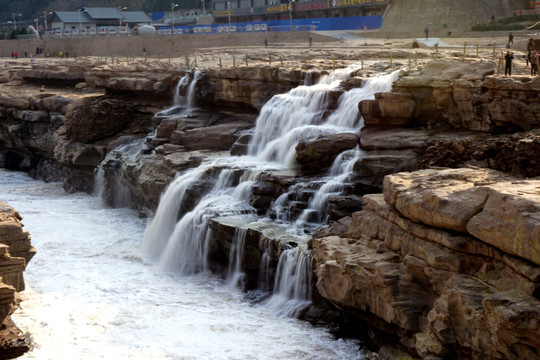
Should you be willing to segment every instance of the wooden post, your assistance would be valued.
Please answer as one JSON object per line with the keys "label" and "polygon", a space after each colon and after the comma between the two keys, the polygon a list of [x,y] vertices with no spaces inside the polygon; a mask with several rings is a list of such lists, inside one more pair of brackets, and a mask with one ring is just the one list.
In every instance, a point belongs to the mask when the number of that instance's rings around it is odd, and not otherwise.
{"label": "wooden post", "polygon": [[479,45],[480,44],[476,43],[476,57],[479,57]]}
{"label": "wooden post", "polygon": [[270,53],[269,55],[269,66],[273,65],[272,64],[272,57]]}
{"label": "wooden post", "polygon": [[361,70],[365,69],[364,68],[364,57],[365,56],[361,55]]}
{"label": "wooden post", "polygon": [[195,56],[194,61],[194,67],[197,68],[197,59]]}
{"label": "wooden post", "polygon": [[281,55],[280,60],[281,67],[283,67],[283,55],[282,57]]}
{"label": "wooden post", "polygon": [[493,56],[495,59],[496,55],[496,44],[494,41],[493,48]]}
{"label": "wooden post", "polygon": [[219,64],[220,70],[222,67],[222,62],[220,57],[219,59]]}
{"label": "wooden post", "polygon": [[189,69],[190,61],[189,62],[189,57],[187,56],[185,56],[185,59],[186,69]]}
{"label": "wooden post", "polygon": [[466,55],[467,46],[467,42],[465,42],[464,45],[463,57],[467,56]]}
{"label": "wooden post", "polygon": [[246,53],[245,58],[245,62],[247,68],[248,65],[248,56]]}
{"label": "wooden post", "polygon": [[393,64],[392,53],[390,53],[390,68],[391,68]]}
{"label": "wooden post", "polygon": [[418,65],[418,53],[419,52],[415,51],[415,67],[419,66]]}
{"label": "wooden post", "polygon": [[499,57],[499,58],[497,70],[497,76],[501,75],[500,74],[500,71],[502,63],[502,56]]}
{"label": "wooden post", "polygon": [[412,61],[411,60],[411,56],[409,52],[408,63],[408,67],[411,68]]}
{"label": "wooden post", "polygon": [[233,68],[235,68],[236,67],[235,58],[233,55]]}
{"label": "wooden post", "polygon": [[437,43],[433,46],[435,46],[435,51],[436,59],[440,58],[439,57],[439,44]]}

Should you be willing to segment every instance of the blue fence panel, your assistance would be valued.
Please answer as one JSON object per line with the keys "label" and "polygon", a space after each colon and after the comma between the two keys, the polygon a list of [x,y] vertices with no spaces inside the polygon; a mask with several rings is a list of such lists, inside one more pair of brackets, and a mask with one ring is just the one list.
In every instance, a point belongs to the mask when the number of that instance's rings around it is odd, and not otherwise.
{"label": "blue fence panel", "polygon": [[[296,19],[292,20],[292,24],[294,31],[303,31],[316,30],[320,31],[337,30],[351,30],[374,29],[382,27],[382,16],[358,16],[356,17],[326,18]],[[235,27],[233,32],[287,32],[292,30],[290,28],[291,20],[274,20],[276,21],[264,21],[248,23],[230,23],[231,27]],[[193,33],[198,34],[218,33],[219,28],[224,32],[224,28],[228,27],[228,23],[223,24],[219,24],[200,26],[175,26],[175,29],[182,29],[182,33],[187,34]],[[171,26],[159,27],[158,30],[170,30]],[[262,24],[266,24],[266,30],[254,30],[260,28]],[[202,31],[198,29],[211,27],[211,31]],[[195,30],[193,28],[200,28]]]}

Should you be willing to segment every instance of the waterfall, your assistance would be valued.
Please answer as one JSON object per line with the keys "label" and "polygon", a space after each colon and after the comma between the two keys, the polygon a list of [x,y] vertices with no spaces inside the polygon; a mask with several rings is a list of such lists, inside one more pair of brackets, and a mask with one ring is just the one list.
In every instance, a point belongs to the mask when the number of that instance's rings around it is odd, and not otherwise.
{"label": "waterfall", "polygon": [[264,105],[256,122],[255,130],[247,152],[251,155],[257,155],[262,161],[275,161],[285,165],[289,165],[291,151],[294,152],[294,146],[290,146],[307,136],[312,136],[325,132],[318,126],[322,123],[328,99],[329,91],[337,89],[342,81],[350,77],[351,70],[347,69],[322,77],[318,84],[311,86],[303,85],[293,89],[285,94],[276,95]]}
{"label": "waterfall", "polygon": [[238,286],[242,287],[245,275],[242,271],[242,263],[244,255],[245,240],[248,230],[247,228],[236,228],[232,241],[230,250],[229,255],[229,259],[228,274],[229,284],[233,286]]}
{"label": "waterfall", "polygon": [[[367,79],[364,84],[365,89],[354,89],[343,93],[338,100],[338,108],[328,117],[330,97],[356,68],[349,68],[321,78],[318,84],[311,86],[302,85],[284,94],[274,96],[260,111],[249,147],[249,155],[241,157],[223,157],[207,161],[195,169],[191,169],[180,175],[168,186],[161,199],[155,216],[147,228],[143,242],[143,250],[167,269],[186,275],[208,269],[208,256],[214,240],[208,227],[213,218],[242,216],[251,218],[250,223],[242,223],[234,237],[229,255],[228,277],[230,282],[237,284],[242,280],[242,262],[246,232],[252,227],[263,233],[265,237],[281,243],[296,242],[298,247],[283,250],[279,258],[278,267],[273,286],[274,293],[267,303],[273,310],[283,315],[295,315],[311,301],[311,255],[304,249],[309,235],[315,227],[326,221],[324,213],[328,197],[333,194],[340,194],[350,176],[354,164],[362,154],[358,149],[345,152],[338,156],[327,176],[315,181],[294,184],[274,202],[271,215],[260,217],[249,203],[252,188],[262,173],[290,169],[294,166],[295,148],[299,141],[317,135],[350,131],[357,132],[361,123],[357,108],[358,102],[364,99],[371,99],[376,91],[388,91],[398,72],[378,78]],[[271,289],[270,253],[267,248],[263,253],[259,276],[261,288]],[[290,202],[301,201],[308,207],[303,212],[298,209],[299,219],[293,223]],[[195,74],[188,88],[193,89],[198,78]],[[307,224],[312,217],[318,224]]]}
{"label": "waterfall", "polygon": [[[197,69],[193,71],[193,76],[188,72],[181,78],[179,80],[175,87],[173,94],[173,105],[169,108],[156,113],[156,116],[171,116],[180,112],[183,114],[188,114],[192,112],[195,107],[195,95],[196,85],[198,81],[202,76],[202,72]],[[186,96],[182,96],[183,88],[186,88]]]}
{"label": "waterfall", "polygon": [[[142,247],[143,252],[150,256],[151,258],[158,259],[166,245],[171,235],[174,230],[181,204],[187,188],[196,180],[200,173],[196,171],[192,171],[178,177],[169,185],[161,196],[158,208],[154,217],[147,227],[145,231]],[[197,169],[204,171],[204,168]]]}
{"label": "waterfall", "polygon": [[360,157],[362,153],[360,149],[356,148],[356,149],[342,152],[335,160],[329,171],[324,183],[315,193],[311,199],[307,207],[298,218],[297,223],[302,224],[308,222],[313,218],[319,223],[326,223],[327,219],[325,214],[329,196],[341,194],[347,181],[353,172],[354,166]]}
{"label": "waterfall", "polygon": [[271,260],[268,247],[269,241],[268,239],[265,239],[264,244],[264,251],[262,255],[261,260],[259,267],[258,284],[259,289],[263,291],[267,291],[272,289],[272,277],[270,265],[271,265]]}
{"label": "waterfall", "polygon": [[376,92],[390,91],[392,84],[398,77],[399,71],[378,77],[373,77],[366,80],[362,88],[349,90],[341,95],[338,101],[338,106],[327,119],[324,119],[329,101],[329,92],[337,90],[343,81],[347,79],[355,68],[348,68],[323,77],[318,84],[311,86],[302,85],[284,94],[274,96],[268,103],[264,105],[257,120],[253,137],[249,145],[248,154],[258,157],[262,161],[274,161],[289,167],[294,164],[295,148],[300,140],[324,134],[348,131],[356,132],[363,126],[358,109],[358,103],[363,100],[373,99]]}
{"label": "waterfall", "polygon": [[363,100],[374,99],[375,93],[382,92],[388,92],[392,90],[392,85],[399,75],[399,70],[385,75],[368,78],[361,88],[352,89],[346,92],[340,97],[337,110],[332,113],[324,124],[326,126],[334,126],[342,128],[349,128],[356,131],[363,127],[363,119],[358,120],[361,118],[358,108],[358,104]]}
{"label": "waterfall", "polygon": [[175,88],[173,96],[173,107],[184,107],[187,102],[185,97],[181,95],[181,89],[189,84],[190,75],[191,74],[187,73],[181,78],[180,78]]}
{"label": "waterfall", "polygon": [[186,103],[185,105],[186,109],[186,113],[191,113],[195,106],[194,107],[195,101],[195,93],[196,85],[199,79],[201,78],[202,74],[198,69],[196,69],[193,75],[193,79],[189,85],[187,90]]}
{"label": "waterfall", "polygon": [[281,253],[278,264],[275,277],[273,294],[266,304],[275,313],[281,316],[297,316],[299,312],[311,303],[312,261],[311,255],[299,247],[285,250]]}
{"label": "waterfall", "polygon": [[[237,169],[233,169],[233,158],[218,159],[187,172],[177,178],[168,186],[161,199],[156,215],[146,230],[142,247],[143,251],[151,257],[157,258],[162,267],[187,275],[203,270],[208,269],[207,258],[209,247],[212,241],[209,223],[216,216],[229,216],[254,213],[254,209],[246,201],[247,194],[245,187],[254,183],[252,177],[246,174],[237,179]],[[187,203],[197,202],[192,209],[187,208]],[[201,199],[193,199],[194,194]],[[237,184],[239,180],[244,180],[241,184]]]}
{"label": "waterfall", "polygon": [[141,145],[145,139],[137,139],[127,138],[125,143],[119,145],[107,154],[100,164],[95,170],[93,191],[93,195],[99,198],[103,205],[108,204],[114,208],[123,207],[127,207],[131,205],[131,194],[129,189],[122,181],[122,169],[125,164],[129,162],[134,162],[141,149]]}

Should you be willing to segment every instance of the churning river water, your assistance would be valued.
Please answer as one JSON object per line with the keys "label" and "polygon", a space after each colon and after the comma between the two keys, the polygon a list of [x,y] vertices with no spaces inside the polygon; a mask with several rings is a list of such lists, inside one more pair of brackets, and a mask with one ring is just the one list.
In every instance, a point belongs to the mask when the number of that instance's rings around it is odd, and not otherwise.
{"label": "churning river water", "polygon": [[276,316],[268,307],[246,301],[241,291],[226,284],[222,279],[206,272],[190,276],[168,273],[142,255],[140,249],[147,221],[138,217],[136,212],[125,208],[117,209],[102,208],[100,199],[84,194],[66,194],[59,183],[45,183],[31,179],[25,174],[0,170],[0,199],[18,210],[24,218],[23,224],[30,233],[37,252],[25,271],[26,289],[22,294],[21,308],[12,316],[20,328],[30,336],[34,347],[23,359],[295,359],[362,359],[358,344],[350,340],[336,340],[325,328],[315,328],[308,323],[296,319]]}

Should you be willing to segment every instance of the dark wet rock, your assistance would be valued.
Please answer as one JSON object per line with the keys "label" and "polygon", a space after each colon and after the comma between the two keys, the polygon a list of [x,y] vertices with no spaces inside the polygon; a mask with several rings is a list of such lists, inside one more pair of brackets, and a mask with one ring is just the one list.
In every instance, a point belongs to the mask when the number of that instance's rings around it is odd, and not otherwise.
{"label": "dark wet rock", "polygon": [[322,135],[314,138],[301,141],[296,147],[297,154],[296,159],[304,171],[309,172],[320,172],[330,166],[333,162],[336,156],[340,154],[341,152],[355,148],[358,144],[359,140],[358,135],[351,133],[339,133],[341,134]]}

